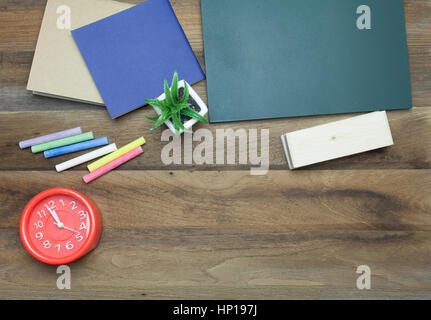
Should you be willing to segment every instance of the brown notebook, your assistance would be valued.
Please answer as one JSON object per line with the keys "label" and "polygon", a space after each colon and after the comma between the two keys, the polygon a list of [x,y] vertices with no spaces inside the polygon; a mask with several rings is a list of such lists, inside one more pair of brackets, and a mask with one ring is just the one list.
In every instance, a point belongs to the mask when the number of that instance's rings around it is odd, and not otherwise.
{"label": "brown notebook", "polygon": [[104,105],[103,101],[89,71],[71,34],[71,30],[81,27],[129,8],[134,5],[110,0],[48,0],[36,48],[27,88],[35,94],[100,105]]}

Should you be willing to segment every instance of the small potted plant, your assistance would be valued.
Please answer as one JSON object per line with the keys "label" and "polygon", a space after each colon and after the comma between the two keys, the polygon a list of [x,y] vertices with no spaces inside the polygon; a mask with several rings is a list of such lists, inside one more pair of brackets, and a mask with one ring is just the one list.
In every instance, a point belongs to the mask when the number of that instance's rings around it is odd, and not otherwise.
{"label": "small potted plant", "polygon": [[170,130],[176,134],[177,136],[184,132],[192,132],[191,129],[193,125],[199,121],[204,123],[208,123],[208,120],[204,117],[208,112],[208,108],[202,100],[188,83],[183,80],[178,82],[178,73],[175,71],[170,89],[166,79],[164,82],[164,93],[156,99],[152,100],[146,100],[147,104],[151,105],[157,113],[159,117],[147,117],[151,120],[155,122],[151,130],[156,129],[164,123],[168,126]]}

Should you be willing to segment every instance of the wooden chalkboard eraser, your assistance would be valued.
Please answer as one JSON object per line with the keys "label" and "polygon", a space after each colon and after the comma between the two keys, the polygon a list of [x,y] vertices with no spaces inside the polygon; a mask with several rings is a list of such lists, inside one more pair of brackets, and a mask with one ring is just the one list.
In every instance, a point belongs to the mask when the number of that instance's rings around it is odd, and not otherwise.
{"label": "wooden chalkboard eraser", "polygon": [[281,138],[288,165],[291,170],[318,163],[330,160],[394,145],[387,116],[385,111],[366,114],[343,120],[321,125],[314,127],[293,132],[282,135]]}

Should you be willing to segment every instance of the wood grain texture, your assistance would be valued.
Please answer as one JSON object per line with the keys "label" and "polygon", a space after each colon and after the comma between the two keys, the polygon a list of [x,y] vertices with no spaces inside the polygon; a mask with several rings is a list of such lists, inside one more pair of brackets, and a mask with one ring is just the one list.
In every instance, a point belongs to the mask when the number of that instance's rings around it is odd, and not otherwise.
{"label": "wood grain texture", "polygon": [[[206,128],[214,133],[218,129],[270,129],[269,158],[271,171],[265,176],[250,176],[249,165],[164,165],[159,157],[166,142],[161,142],[161,129],[149,132],[150,123],[145,117],[155,111],[142,109],[112,121],[104,108],[55,99],[34,96],[25,90],[46,0],[0,0],[0,234],[0,299],[87,298],[116,299],[241,299],[420,298],[431,299],[431,138],[431,0],[405,0],[414,108],[408,111],[389,111],[388,116],[395,144],[389,148],[324,163],[294,172],[288,172],[280,141],[280,134],[349,117],[353,115],[324,116],[208,125],[199,124],[195,129]],[[37,262],[24,249],[19,239],[18,222],[24,205],[38,192],[57,186],[73,188],[93,198],[102,210],[104,229],[99,248],[72,265],[72,291],[56,290],[56,268]],[[144,155],[87,186],[82,182],[85,166],[57,175],[53,165],[82,153],[48,160],[27,150],[20,150],[17,144],[20,140],[75,126],[94,131],[98,137],[106,135],[120,146],[142,135],[147,139]],[[205,68],[199,0],[170,0],[201,65]],[[372,291],[356,290],[356,266],[369,265],[372,271]],[[194,86],[199,95],[207,102],[205,80]],[[143,1],[124,1],[138,4]]]}
{"label": "wood grain texture", "polygon": [[251,176],[248,171],[202,172],[174,171],[124,171],[113,172],[88,185],[82,183],[83,171],[69,172],[59,176],[56,172],[16,171],[0,172],[1,227],[16,228],[25,205],[35,194],[52,187],[61,186],[79,190],[93,199],[98,205],[103,213],[105,227],[118,229],[145,228],[189,228],[279,230],[330,230],[334,229],[357,230],[431,230],[431,198],[429,192],[431,185],[431,170],[372,170],[271,172],[265,176]]}
{"label": "wood grain texture", "polygon": [[[78,112],[70,111],[22,112],[5,112],[0,115],[0,152],[3,156],[0,165],[0,170],[54,170],[55,165],[85,152],[48,159],[39,154],[34,155],[28,150],[20,150],[17,142],[36,136],[78,126],[82,127],[84,131],[93,131],[96,137],[108,136],[110,143],[116,143],[120,147],[143,135],[147,141],[144,147],[145,154],[124,165],[121,169],[136,170],[179,170],[183,169],[198,170],[240,170],[249,169],[252,165],[239,165],[238,148],[238,143],[235,150],[236,154],[236,165],[175,165],[165,166],[161,159],[161,151],[169,142],[161,142],[161,134],[165,127],[150,132],[151,122],[145,117],[156,114],[152,109],[147,108],[139,110],[113,121],[105,111]],[[431,108],[415,108],[408,111],[388,111],[388,116],[395,145],[390,147],[315,165],[307,168],[307,170],[325,169],[418,169],[431,169]],[[216,141],[216,130],[228,129],[239,130],[258,129],[259,145],[261,129],[268,129],[270,134],[269,143],[269,156],[270,170],[287,170],[287,165],[280,139],[281,134],[329,122],[347,118],[353,115],[333,115],[328,116],[296,118],[287,120],[283,119],[264,121],[253,121],[212,125],[197,124],[194,128],[196,130],[204,128],[210,130]],[[84,165],[74,169],[86,169]],[[226,155],[229,147],[225,142]],[[194,146],[200,143],[195,141]],[[231,147],[228,152],[233,152]]]}
{"label": "wood grain texture", "polygon": [[[206,229],[156,230],[105,230],[99,248],[71,266],[72,278],[72,290],[61,291],[56,288],[56,268],[37,263],[21,248],[15,230],[1,229],[2,244],[7,247],[1,251],[0,258],[9,262],[1,265],[0,297],[4,299],[214,299],[429,299],[430,295],[429,257],[431,244],[429,232],[398,231],[320,231],[250,232],[246,230],[226,230],[214,231]],[[356,267],[365,263],[373,270],[372,291],[361,291],[356,289]]]}
{"label": "wood grain texture", "polygon": [[[431,198],[427,195],[431,185],[431,170],[389,170],[383,171],[363,171],[273,172],[264,177],[251,177],[247,171],[227,172],[116,172],[89,186],[81,186],[79,179],[83,172],[73,172],[60,177],[54,173],[34,172],[0,172],[1,203],[0,240],[0,297],[17,298],[53,297],[58,298],[254,298],[390,298],[429,297],[431,285],[430,265],[431,237]],[[37,192],[58,184],[83,191],[98,203],[103,216],[104,232],[99,247],[83,259],[72,265],[72,290],[66,293],[55,290],[55,267],[38,264],[21,246],[17,230],[20,207]],[[365,293],[356,289],[356,266],[368,264],[374,272],[372,291]],[[121,202],[113,194],[121,194]]]}

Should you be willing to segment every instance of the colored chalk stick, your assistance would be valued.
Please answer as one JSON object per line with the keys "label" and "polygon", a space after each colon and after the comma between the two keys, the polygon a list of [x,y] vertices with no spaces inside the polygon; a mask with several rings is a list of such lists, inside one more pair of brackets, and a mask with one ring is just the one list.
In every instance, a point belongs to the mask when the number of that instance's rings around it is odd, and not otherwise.
{"label": "colored chalk stick", "polygon": [[57,172],[61,172],[84,163],[95,159],[110,153],[117,150],[116,144],[114,143],[96,150],[85,154],[75,158],[59,164],[56,167]]}
{"label": "colored chalk stick", "polygon": [[67,154],[85,150],[102,146],[109,144],[107,136],[102,138],[100,138],[86,141],[70,145],[57,148],[48,150],[44,152],[44,154],[45,158],[49,158]]}
{"label": "colored chalk stick", "polygon": [[94,136],[92,132],[88,132],[86,133],[77,135],[57,140],[52,141],[45,143],[32,146],[31,149],[33,153],[36,153],[60,147],[77,143],[89,140],[94,139]]}
{"label": "colored chalk stick", "polygon": [[19,142],[20,149],[24,149],[36,145],[56,140],[68,137],[77,135],[82,134],[82,130],[80,126],[76,128],[70,129],[59,132],[53,133],[46,135]]}
{"label": "colored chalk stick", "polygon": [[115,159],[107,164],[88,174],[83,177],[84,183],[88,183],[96,179],[109,172],[125,163],[130,160],[138,156],[143,153],[143,150],[141,146],[139,146],[131,151]]}
{"label": "colored chalk stick", "polygon": [[92,172],[121,156],[140,146],[141,146],[146,143],[144,137],[142,137],[126,145],[114,152],[88,165],[88,169],[91,173]]}

